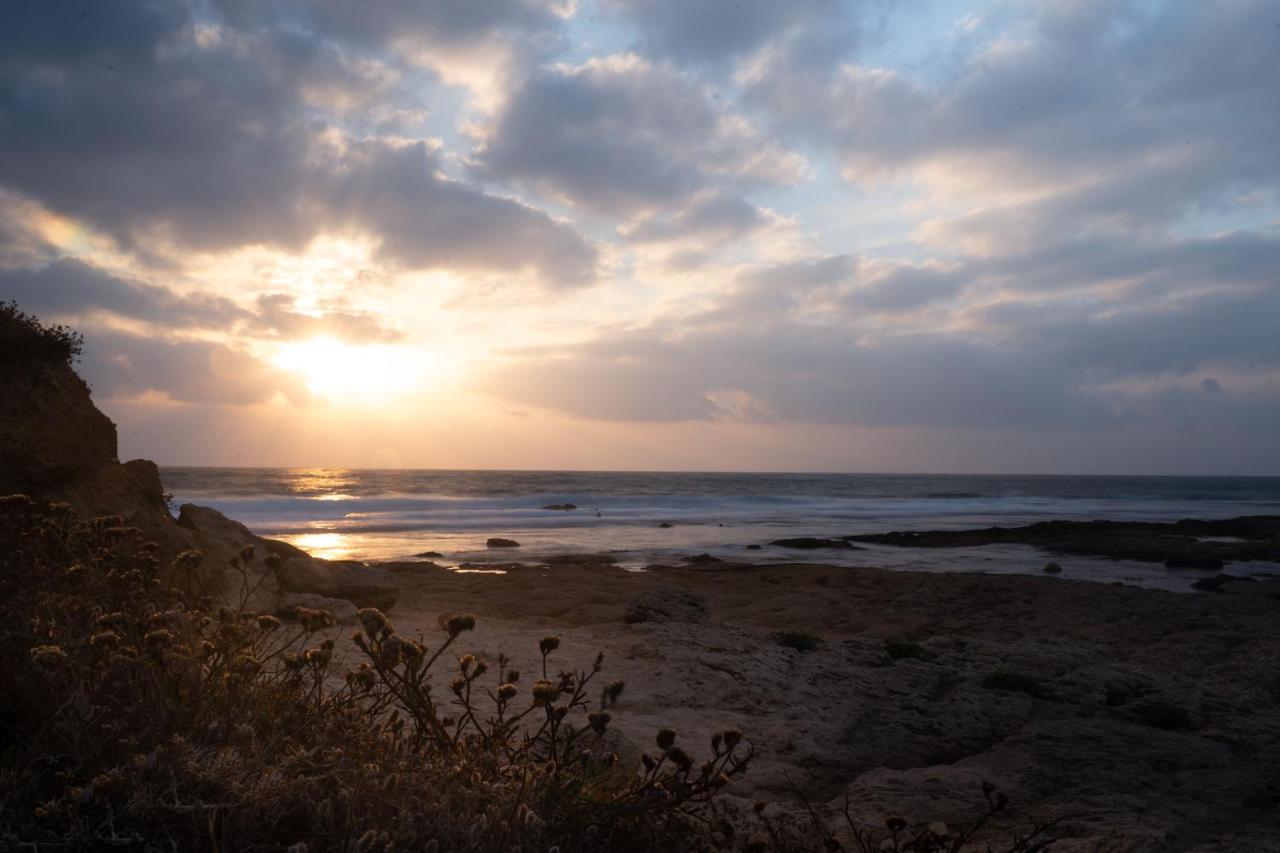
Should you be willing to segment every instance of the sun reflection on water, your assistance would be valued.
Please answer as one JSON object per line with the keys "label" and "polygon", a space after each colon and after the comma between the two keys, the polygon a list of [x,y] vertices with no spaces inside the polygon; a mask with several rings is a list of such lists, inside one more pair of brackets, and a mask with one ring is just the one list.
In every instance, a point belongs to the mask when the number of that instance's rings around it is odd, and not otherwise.
{"label": "sun reflection on water", "polygon": [[284,537],[289,543],[307,552],[314,557],[332,560],[350,559],[353,552],[351,538],[341,533],[332,532],[310,533]]}

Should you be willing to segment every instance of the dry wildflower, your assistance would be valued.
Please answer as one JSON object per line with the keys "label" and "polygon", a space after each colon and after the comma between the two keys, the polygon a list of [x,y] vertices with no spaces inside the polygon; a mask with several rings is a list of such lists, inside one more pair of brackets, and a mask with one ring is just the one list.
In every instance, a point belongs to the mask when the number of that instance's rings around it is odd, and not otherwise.
{"label": "dry wildflower", "polygon": [[461,696],[467,688],[468,681],[464,675],[458,675],[453,678],[450,683],[450,688],[456,695]]}
{"label": "dry wildflower", "polygon": [[265,632],[271,632],[277,630],[281,625],[280,620],[273,615],[264,614],[257,617],[255,621],[258,628]]}
{"label": "dry wildflower", "polygon": [[692,759],[684,750],[677,746],[673,746],[666,751],[666,757],[670,760],[682,771],[686,772],[691,769],[693,763]]}
{"label": "dry wildflower", "polygon": [[559,648],[561,639],[557,636],[546,636],[540,642],[539,647],[542,655],[547,655]]}
{"label": "dry wildflower", "polygon": [[240,560],[246,563],[250,562],[253,558],[255,553],[254,544],[248,544],[241,549],[238,555]]}
{"label": "dry wildflower", "polygon": [[625,687],[625,682],[622,680],[614,680],[607,684],[602,693],[601,706],[606,707],[610,705],[616,704]]}
{"label": "dry wildflower", "polygon": [[445,628],[450,637],[455,637],[464,632],[469,631],[474,629],[476,622],[474,616],[463,614],[465,615],[453,615],[448,617],[445,621]]}
{"label": "dry wildflower", "polygon": [[164,628],[151,631],[144,635],[144,642],[149,646],[156,648],[167,648],[172,645],[175,638],[173,632]]}
{"label": "dry wildflower", "polygon": [[471,667],[476,663],[476,657],[472,654],[467,654],[459,658],[459,669],[464,675],[468,673]]}
{"label": "dry wildflower", "polygon": [[506,672],[505,681],[513,684],[518,682],[520,677],[519,670],[511,669]]}
{"label": "dry wildflower", "polygon": [[198,567],[202,561],[203,557],[199,551],[189,550],[179,553],[176,557],[173,564],[175,568],[191,571]]}
{"label": "dry wildflower", "polygon": [[532,695],[535,701],[539,704],[549,704],[559,697],[560,693],[559,686],[553,682],[545,679],[539,679],[534,681],[532,688]]}
{"label": "dry wildflower", "polygon": [[723,735],[725,746],[731,751],[743,740],[743,733],[737,729],[732,729],[724,732]]}
{"label": "dry wildflower", "polygon": [[658,747],[663,750],[668,750],[674,745],[676,738],[676,732],[669,728],[663,728],[658,731],[655,739]]}
{"label": "dry wildflower", "polygon": [[588,713],[588,721],[591,728],[598,735],[603,735],[606,731],[611,718],[609,713],[601,711]]}
{"label": "dry wildflower", "polygon": [[508,682],[500,685],[497,691],[497,697],[499,701],[504,702],[509,701],[517,695],[518,690],[515,684]]}
{"label": "dry wildflower", "polygon": [[393,634],[384,640],[381,645],[381,655],[380,659],[382,664],[387,667],[393,667],[397,665],[401,662],[403,649],[403,640],[397,635]]}
{"label": "dry wildflower", "polygon": [[384,629],[388,627],[388,620],[384,613],[380,610],[376,608],[363,608],[358,613],[359,619],[365,632],[370,638],[374,638]]}
{"label": "dry wildflower", "polygon": [[43,667],[52,667],[57,665],[67,659],[67,654],[59,645],[40,645],[32,648],[30,654],[34,663]]}
{"label": "dry wildflower", "polygon": [[112,630],[107,630],[96,633],[90,637],[89,644],[92,648],[111,649],[119,645],[121,637],[118,633]]}

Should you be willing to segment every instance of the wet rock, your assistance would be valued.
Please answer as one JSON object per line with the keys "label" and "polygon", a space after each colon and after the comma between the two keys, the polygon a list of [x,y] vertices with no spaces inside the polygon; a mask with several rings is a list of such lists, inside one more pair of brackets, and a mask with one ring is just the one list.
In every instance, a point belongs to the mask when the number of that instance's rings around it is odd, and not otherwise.
{"label": "wet rock", "polygon": [[1054,575],[1062,573],[1063,569],[1057,562],[1049,561],[1043,568],[1042,573]]}
{"label": "wet rock", "polygon": [[436,559],[444,557],[440,552],[432,551],[426,551],[414,555],[415,558],[426,559]]}
{"label": "wet rock", "polygon": [[703,553],[696,555],[688,556],[683,559],[684,562],[691,565],[712,565],[725,563],[725,561],[708,553]]}
{"label": "wet rock", "polygon": [[545,510],[566,511],[577,510],[577,505],[570,503],[561,503],[557,504],[548,505],[541,507]]}
{"label": "wet rock", "polygon": [[821,549],[833,549],[850,550],[856,548],[851,543],[843,539],[833,539],[813,537],[797,537],[771,541],[771,545],[796,549],[812,550]]}
{"label": "wet rock", "polygon": [[758,544],[750,544],[745,546],[746,550],[762,550],[762,546]]}
{"label": "wet rock", "polygon": [[624,621],[629,624],[648,622],[662,623],[673,622],[706,622],[708,617],[706,597],[682,590],[653,590],[640,594],[627,605],[624,615]]}
{"label": "wet rock", "polygon": [[672,523],[663,521],[657,526],[662,529],[666,529],[671,528],[674,526]]}
{"label": "wet rock", "polygon": [[485,546],[492,549],[497,548],[515,548],[520,547],[520,543],[514,540],[500,537],[492,537],[487,539]]}
{"label": "wet rock", "polygon": [[1192,588],[1202,591],[1222,592],[1224,585],[1234,582],[1240,582],[1244,583],[1257,582],[1250,578],[1243,578],[1227,574],[1220,574],[1215,576],[1201,579],[1191,584]]}
{"label": "wet rock", "polygon": [[1247,516],[1222,520],[1183,520],[1173,523],[1114,521],[1047,521],[1019,527],[999,527],[954,531],[899,531],[843,537],[848,541],[923,548],[946,547],[969,547],[996,544],[1028,544],[1048,552],[1160,563],[1172,568],[1219,570],[1228,562],[1256,560],[1280,562],[1280,516]]}

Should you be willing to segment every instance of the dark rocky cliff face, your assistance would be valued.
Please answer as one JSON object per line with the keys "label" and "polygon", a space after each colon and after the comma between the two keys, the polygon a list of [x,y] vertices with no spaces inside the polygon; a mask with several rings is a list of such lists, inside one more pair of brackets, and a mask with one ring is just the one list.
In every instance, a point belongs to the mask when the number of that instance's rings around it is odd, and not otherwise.
{"label": "dark rocky cliff face", "polygon": [[197,586],[210,595],[266,612],[283,606],[276,568],[283,560],[289,569],[289,594],[313,594],[309,605],[351,609],[350,600],[389,608],[395,601],[397,580],[383,569],[326,563],[282,542],[264,539],[212,509],[186,504],[177,520],[173,517],[165,497],[158,467],[149,460],[118,461],[116,425],[94,405],[88,386],[67,363],[57,358],[0,358],[0,494],[24,493],[42,499],[66,502],[81,519],[115,515],[157,544],[156,555],[163,567],[171,565],[178,554],[192,549],[203,556],[195,570]]}
{"label": "dark rocky cliff face", "polygon": [[0,486],[7,490],[43,490],[74,482],[92,474],[104,466],[118,464],[116,427],[92,402],[87,384],[67,364],[40,360],[0,363]]}

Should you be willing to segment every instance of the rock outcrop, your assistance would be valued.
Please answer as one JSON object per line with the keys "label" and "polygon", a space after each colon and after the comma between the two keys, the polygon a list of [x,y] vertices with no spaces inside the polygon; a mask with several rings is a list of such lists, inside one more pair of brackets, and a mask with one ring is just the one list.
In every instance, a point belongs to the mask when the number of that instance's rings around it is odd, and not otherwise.
{"label": "rock outcrop", "polygon": [[671,622],[706,622],[708,617],[706,597],[681,590],[652,590],[638,595],[627,605],[624,615],[624,621],[629,624],[648,622],[664,623]]}
{"label": "rock outcrop", "polygon": [[[119,463],[116,425],[93,404],[88,386],[67,363],[54,359],[32,357],[0,361],[0,493],[20,492],[68,503],[80,519],[116,514],[158,546],[155,553],[162,566],[171,566],[180,552],[199,551],[200,562],[182,579],[192,590],[236,607],[263,612],[302,605],[328,610],[341,620],[350,617],[356,606],[376,606],[387,610],[395,603],[398,581],[384,569],[317,560],[287,543],[263,538],[211,508],[184,504],[176,520],[171,513],[156,464],[145,459]],[[296,593],[324,597],[305,605]]]}
{"label": "rock outcrop", "polygon": [[307,593],[330,598],[347,600],[358,607],[375,607],[385,611],[393,607],[397,600],[400,584],[396,575],[383,568],[358,563],[330,561],[303,555],[290,557],[282,561],[275,571],[281,590],[292,593]]}

